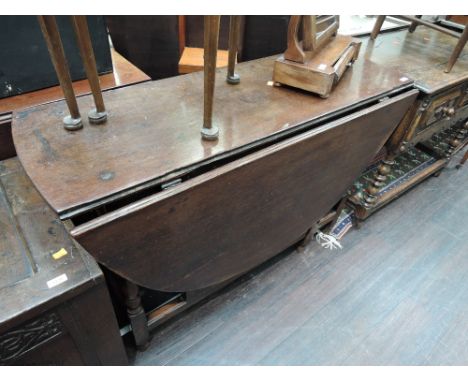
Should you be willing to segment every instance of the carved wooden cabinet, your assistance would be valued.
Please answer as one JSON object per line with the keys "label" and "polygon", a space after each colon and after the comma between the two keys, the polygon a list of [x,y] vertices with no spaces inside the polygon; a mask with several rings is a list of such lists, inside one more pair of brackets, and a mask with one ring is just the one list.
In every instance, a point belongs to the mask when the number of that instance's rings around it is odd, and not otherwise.
{"label": "carved wooden cabinet", "polygon": [[29,180],[17,158],[0,161],[0,365],[125,365],[127,360],[103,275],[93,258],[71,239],[65,227],[58,217],[45,203]]}
{"label": "carved wooden cabinet", "polygon": [[[349,201],[358,219],[362,220],[429,176],[437,173],[446,166],[448,162],[463,146],[468,139],[468,54],[462,54],[450,73],[444,73],[443,69],[456,41],[448,36],[422,26],[417,28],[415,32],[400,31],[379,35],[374,42],[365,38],[361,49],[366,58],[387,67],[398,70],[414,80],[414,87],[420,91],[418,97],[386,144],[387,154],[384,160],[367,169],[350,190],[351,194]],[[466,47],[463,52],[468,53]]]}

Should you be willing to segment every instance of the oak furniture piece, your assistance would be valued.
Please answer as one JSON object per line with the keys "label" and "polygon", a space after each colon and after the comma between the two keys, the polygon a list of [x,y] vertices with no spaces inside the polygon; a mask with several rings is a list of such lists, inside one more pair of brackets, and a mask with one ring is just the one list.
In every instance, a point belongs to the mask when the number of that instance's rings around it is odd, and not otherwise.
{"label": "oak furniture piece", "polygon": [[[468,23],[466,23],[462,32],[457,32],[451,29],[435,23],[421,19],[421,16],[407,16],[399,15],[397,16],[393,16],[407,21],[411,21],[409,32],[411,33],[415,31],[418,25],[422,25],[444,34],[455,38],[458,40],[451,54],[450,54],[448,62],[444,70],[445,73],[449,73],[463,50],[468,40]],[[371,39],[374,41],[379,33],[386,16],[384,15],[378,17],[371,33]]]}
{"label": "oak furniture piece", "polygon": [[[289,88],[271,86],[271,69],[277,56],[236,65],[242,82],[234,87],[225,81],[226,72],[217,70],[212,94],[214,103],[213,124],[219,127],[219,135],[216,141],[202,140],[200,135],[203,113],[203,73],[199,72],[115,90],[106,94],[106,106],[111,116],[106,124],[93,126],[83,120],[84,128],[73,133],[60,128],[60,115],[67,110],[63,101],[15,112],[13,123],[13,136],[19,158],[32,182],[57,214],[70,225],[70,234],[93,255],[97,261],[125,281],[127,308],[137,346],[143,348],[148,340],[148,329],[159,323],[158,316],[142,308],[140,292],[142,288],[170,293],[178,300],[167,310],[159,306],[162,315],[188,305],[183,301],[189,295],[216,288],[251,269],[302,239],[330,209],[380,149],[416,97],[411,80],[370,60],[358,60],[352,69],[348,70],[327,100]],[[84,96],[77,100],[80,109],[89,109],[94,101],[91,96]],[[216,30],[217,19],[210,19],[210,28]]]}
{"label": "oak furniture piece", "polygon": [[406,77],[414,78],[414,86],[420,92],[418,97],[386,144],[386,157],[379,163],[366,171],[353,187],[350,204],[355,210],[356,218],[362,220],[429,176],[438,173],[461,148],[468,139],[468,60],[466,54],[461,56],[457,63],[448,74],[439,70],[446,64],[447,57],[454,47],[454,40],[446,35],[423,26],[410,33],[404,31],[388,33],[379,36],[378,40],[362,39],[362,55],[377,64],[398,70]]}
{"label": "oak furniture piece", "polygon": [[[358,57],[360,42],[348,36],[336,36],[339,25],[339,16],[291,16],[288,29],[288,46],[282,57],[278,58],[274,65],[273,80],[278,83],[302,89],[319,94],[322,98],[327,98],[346,70]],[[298,37],[302,26],[302,40]]]}
{"label": "oak furniture piece", "polygon": [[127,365],[127,359],[103,275],[95,260],[71,238],[64,224],[40,196],[26,174],[17,158],[11,158],[0,162],[0,263],[0,365]]}

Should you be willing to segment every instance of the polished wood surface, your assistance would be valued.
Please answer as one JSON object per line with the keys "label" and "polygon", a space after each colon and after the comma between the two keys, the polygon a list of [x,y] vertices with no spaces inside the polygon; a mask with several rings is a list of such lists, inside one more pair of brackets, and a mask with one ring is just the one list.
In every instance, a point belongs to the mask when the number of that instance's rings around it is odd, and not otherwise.
{"label": "polished wood surface", "polygon": [[393,68],[414,79],[417,87],[427,94],[433,94],[468,80],[468,47],[464,48],[458,60],[449,73],[444,73],[443,70],[456,44],[456,40],[450,36],[439,33],[421,25],[412,33],[403,31],[381,34],[373,41],[368,38],[364,38],[361,48],[361,56],[387,68]]}
{"label": "polished wood surface", "polygon": [[[113,72],[99,76],[100,83],[103,90],[106,90],[138,83],[150,80],[150,77],[128,61],[113,49],[111,49],[111,53],[113,65]],[[6,113],[10,113],[14,111],[64,99],[59,85],[48,88],[2,99],[0,102],[0,114]],[[88,81],[86,79],[73,82],[73,87],[76,95],[79,96],[92,93]]]}
{"label": "polished wood surface", "polygon": [[[340,82],[327,100],[289,88],[271,86],[272,67],[276,56],[240,64],[236,67],[243,81],[242,85],[233,87],[225,82],[225,70],[217,70],[214,123],[221,129],[218,142],[201,141],[200,132],[203,113],[203,74],[197,73],[133,86],[106,92],[106,104],[111,117],[105,126],[94,127],[86,123],[84,129],[73,134],[57,128],[60,124],[60,116],[65,110],[64,102],[34,107],[15,114],[13,125],[13,136],[18,154],[26,171],[40,192],[54,209],[61,214],[80,208],[91,208],[92,203],[116,196],[137,186],[146,186],[150,182],[162,183],[188,173],[199,166],[245,150],[308,126],[318,124],[411,85],[412,81],[398,72],[365,59],[358,59],[353,67],[344,74]],[[79,107],[87,110],[92,104],[92,96],[78,98]]]}
{"label": "polished wood surface", "polygon": [[[418,25],[423,25],[431,29],[455,38],[458,40],[453,50],[448,59],[448,62],[444,70],[444,73],[449,73],[457,60],[461,52],[464,48],[468,39],[468,23],[464,26],[464,30],[460,33],[455,31],[451,28],[445,27],[434,22],[427,21],[421,18],[421,15],[415,17],[413,16],[393,16],[411,22],[408,32],[413,33]],[[371,39],[374,40],[377,36],[384,21],[386,16],[379,16],[371,33]]]}
{"label": "polished wood surface", "polygon": [[[11,119],[13,111],[33,106],[52,102],[63,98],[63,94],[59,86],[57,86],[12,97],[4,98],[0,101],[0,161],[17,155],[16,154],[11,133]],[[118,53],[111,49],[113,65],[113,72],[99,77],[102,89],[107,90],[113,88],[125,86],[136,83],[147,81],[151,79],[139,69],[126,60]],[[90,93],[89,81],[85,80],[73,82],[74,91],[78,96]]]}
{"label": "polished wood surface", "polygon": [[349,185],[362,172],[386,141],[400,119],[416,97],[416,90],[398,96],[249,155],[166,190],[104,215],[74,228],[71,233],[100,263],[122,276],[148,288],[165,291],[187,291],[201,289],[230,279],[243,273],[297,242],[339,199]]}

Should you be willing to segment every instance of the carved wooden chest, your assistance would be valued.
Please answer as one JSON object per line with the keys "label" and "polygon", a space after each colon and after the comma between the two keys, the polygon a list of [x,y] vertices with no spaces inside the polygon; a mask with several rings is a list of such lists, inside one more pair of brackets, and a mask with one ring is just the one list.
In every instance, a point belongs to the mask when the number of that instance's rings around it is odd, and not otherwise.
{"label": "carved wooden chest", "polygon": [[17,158],[0,161],[0,365],[125,365],[127,360],[102,273],[94,260],[78,245],[72,240],[63,224],[57,216],[45,203],[29,180]]}

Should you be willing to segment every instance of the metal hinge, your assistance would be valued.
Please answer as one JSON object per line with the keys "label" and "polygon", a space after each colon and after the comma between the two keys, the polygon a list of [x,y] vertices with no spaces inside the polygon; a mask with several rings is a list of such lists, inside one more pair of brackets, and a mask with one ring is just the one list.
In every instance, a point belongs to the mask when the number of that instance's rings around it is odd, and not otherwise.
{"label": "metal hinge", "polygon": [[181,178],[177,178],[161,185],[161,189],[164,190],[171,188],[181,183],[182,181],[182,179]]}

